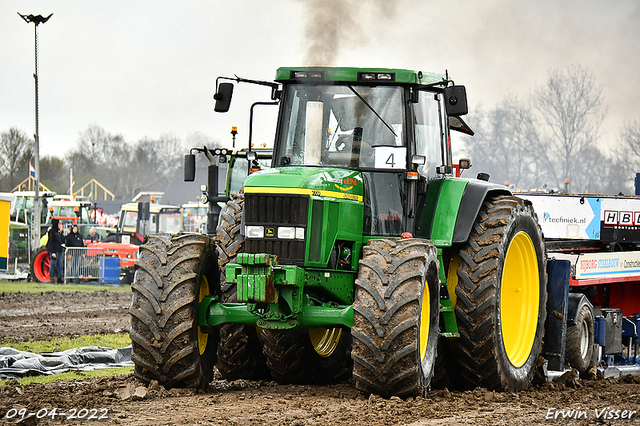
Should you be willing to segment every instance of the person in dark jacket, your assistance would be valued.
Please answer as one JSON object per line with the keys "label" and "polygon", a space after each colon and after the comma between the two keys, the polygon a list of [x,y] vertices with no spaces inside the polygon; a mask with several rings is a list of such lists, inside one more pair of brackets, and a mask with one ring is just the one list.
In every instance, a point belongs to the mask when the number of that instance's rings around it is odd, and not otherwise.
{"label": "person in dark jacket", "polygon": [[66,237],[65,242],[66,247],[84,247],[83,237],[78,231],[78,224],[73,224],[68,233]]}
{"label": "person in dark jacket", "polygon": [[48,238],[46,246],[50,257],[50,266],[49,275],[51,284],[56,282],[55,277],[57,274],[58,283],[62,283],[63,271],[63,254],[64,248],[63,246],[65,241],[62,233],[63,227],[58,219],[52,219],[52,225],[48,232]]}
{"label": "person in dark jacket", "polygon": [[[67,250],[67,271],[70,272],[74,282],[79,282],[78,272],[81,262],[83,253],[81,253],[77,250]],[[74,247],[84,247],[83,235],[78,232],[78,224],[73,224],[69,229],[69,231],[65,239],[65,244],[67,248]]]}

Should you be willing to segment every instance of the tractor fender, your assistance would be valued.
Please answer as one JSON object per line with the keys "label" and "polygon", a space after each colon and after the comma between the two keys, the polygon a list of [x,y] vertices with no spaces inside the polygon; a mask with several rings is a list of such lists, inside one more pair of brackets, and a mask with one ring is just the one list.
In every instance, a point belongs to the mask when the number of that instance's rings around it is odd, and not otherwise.
{"label": "tractor fender", "polygon": [[513,195],[505,186],[474,179],[469,181],[465,188],[459,207],[453,233],[452,243],[463,243],[467,241],[471,232],[473,225],[483,203],[487,197],[501,195]]}
{"label": "tractor fender", "polygon": [[587,305],[593,314],[593,306],[586,296],[580,293],[570,293],[568,298],[567,319],[567,324],[576,324],[576,318],[579,312],[582,310],[583,306]]}

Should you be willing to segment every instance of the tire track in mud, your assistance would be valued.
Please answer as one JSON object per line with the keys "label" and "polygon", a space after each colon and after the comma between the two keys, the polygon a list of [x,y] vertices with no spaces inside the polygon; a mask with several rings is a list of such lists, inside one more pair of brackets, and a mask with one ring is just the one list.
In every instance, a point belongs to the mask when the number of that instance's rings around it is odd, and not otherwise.
{"label": "tire track in mud", "polygon": [[0,343],[5,340],[43,340],[63,336],[78,336],[90,334],[124,333],[129,331],[130,320],[128,310],[131,298],[131,294],[127,292],[118,293],[103,291],[92,292],[59,292],[25,293],[0,293]]}

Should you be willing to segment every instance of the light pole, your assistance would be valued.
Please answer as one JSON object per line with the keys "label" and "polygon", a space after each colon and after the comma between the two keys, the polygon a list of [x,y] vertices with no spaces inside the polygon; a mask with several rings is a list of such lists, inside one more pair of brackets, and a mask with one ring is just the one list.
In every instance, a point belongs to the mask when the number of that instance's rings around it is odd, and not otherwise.
{"label": "light pole", "polygon": [[45,17],[41,15],[34,16],[33,14],[25,15],[18,13],[26,23],[34,23],[35,35],[35,71],[34,75],[35,85],[35,163],[35,186],[34,209],[34,217],[30,224],[32,224],[30,245],[32,249],[39,246],[41,226],[41,202],[39,194],[40,179],[39,160],[39,116],[38,93],[38,33],[37,31],[38,25],[47,22],[52,15]]}

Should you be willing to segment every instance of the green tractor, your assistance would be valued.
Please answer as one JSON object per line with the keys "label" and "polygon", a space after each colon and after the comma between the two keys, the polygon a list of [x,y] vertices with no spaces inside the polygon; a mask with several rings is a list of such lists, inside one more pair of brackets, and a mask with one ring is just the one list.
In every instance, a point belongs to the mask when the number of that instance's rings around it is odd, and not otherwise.
{"label": "green tractor", "polygon": [[[227,220],[219,225],[217,236],[160,234],[151,236],[141,248],[133,290],[131,334],[136,377],[144,381],[156,380],[168,387],[204,387],[212,380],[215,365],[221,377],[229,380],[271,378],[282,383],[333,383],[353,377],[357,389],[387,397],[423,395],[430,387],[456,379],[467,386],[519,390],[530,384],[542,345],[547,300],[545,246],[532,204],[513,196],[506,187],[489,183],[483,174],[479,179],[459,178],[459,169],[468,167],[468,161],[452,164],[450,130],[473,133],[460,117],[468,112],[465,87],[454,85],[447,75],[405,70],[315,67],[278,69],[274,83],[233,77],[226,80],[267,86],[280,106],[271,168],[248,175],[241,194],[226,211]],[[234,83],[217,83],[215,111],[228,111]]]}

